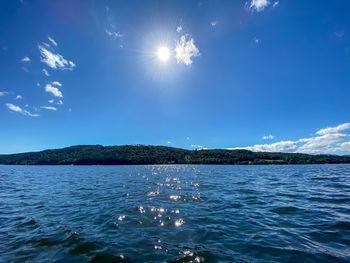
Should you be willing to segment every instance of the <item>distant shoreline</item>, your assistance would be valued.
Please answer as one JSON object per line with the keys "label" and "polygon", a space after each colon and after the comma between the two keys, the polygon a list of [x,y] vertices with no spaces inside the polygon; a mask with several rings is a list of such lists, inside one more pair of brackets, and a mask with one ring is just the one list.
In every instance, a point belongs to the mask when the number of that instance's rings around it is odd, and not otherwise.
{"label": "distant shoreline", "polygon": [[107,146],[97,145],[80,145],[65,148],[15,154],[4,154],[0,155],[0,164],[7,165],[163,165],[173,165],[177,164],[186,165],[192,164],[213,165],[277,165],[300,164],[329,164],[350,163],[350,156],[322,155],[313,155],[297,153],[282,153],[260,152],[254,152],[246,150],[228,150],[224,149],[192,150],[162,146],[138,145]]}

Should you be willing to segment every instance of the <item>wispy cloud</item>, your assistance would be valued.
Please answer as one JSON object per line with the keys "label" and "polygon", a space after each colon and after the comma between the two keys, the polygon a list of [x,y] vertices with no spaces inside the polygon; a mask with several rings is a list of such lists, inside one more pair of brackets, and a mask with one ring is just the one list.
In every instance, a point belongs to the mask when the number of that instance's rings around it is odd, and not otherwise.
{"label": "wispy cloud", "polygon": [[274,139],[274,136],[270,134],[271,135],[263,136],[262,139],[265,140]]}
{"label": "wispy cloud", "polygon": [[55,46],[57,47],[57,43],[54,39],[49,36],[48,35],[48,40]]}
{"label": "wispy cloud", "polygon": [[247,6],[250,10],[259,12],[264,10],[270,3],[268,0],[251,0],[251,2],[246,2],[246,8]]}
{"label": "wispy cloud", "polygon": [[346,133],[339,133],[350,129],[350,123],[345,123],[334,127],[330,127],[318,130],[315,136],[308,138],[302,138],[298,140],[290,141],[282,141],[270,144],[262,144],[244,147],[228,148],[231,149],[245,149],[258,152],[282,152],[305,153],[313,154],[330,153],[334,153],[345,152],[349,150],[350,142],[345,140],[349,138],[350,134]]}
{"label": "wispy cloud", "polygon": [[40,106],[40,108],[48,110],[56,111],[57,109],[57,108],[50,106]]}
{"label": "wispy cloud", "polygon": [[57,104],[58,105],[62,105],[63,103],[63,101],[61,100],[59,100],[55,103],[55,100],[53,99],[48,100],[48,102],[52,104],[54,103]]}
{"label": "wispy cloud", "polygon": [[72,70],[75,66],[75,64],[71,61],[66,60],[62,55],[53,53],[44,47],[42,45],[38,44],[38,48],[40,52],[41,57],[41,61],[51,68],[65,70]]}
{"label": "wispy cloud", "polygon": [[345,34],[345,32],[343,31],[335,31],[334,33],[338,38],[342,38]]}
{"label": "wispy cloud", "polygon": [[50,75],[46,69],[42,69],[43,74],[47,76],[51,76]]}
{"label": "wispy cloud", "polygon": [[0,97],[3,96],[4,96],[9,93],[5,91],[0,91]]}
{"label": "wispy cloud", "polygon": [[183,29],[182,26],[178,26],[177,28],[177,32],[180,33],[182,30]]}
{"label": "wispy cloud", "polygon": [[214,27],[216,26],[218,22],[216,21],[212,21],[211,20],[210,25]]}
{"label": "wispy cloud", "polygon": [[28,111],[24,110],[20,107],[10,103],[6,103],[8,104],[5,104],[9,110],[20,113],[24,115],[26,115],[32,117],[37,117],[41,115],[37,114],[33,114]]}
{"label": "wispy cloud", "polygon": [[279,1],[275,1],[272,6],[272,7],[276,7],[279,3]]}
{"label": "wispy cloud", "polygon": [[25,57],[20,60],[23,62],[29,62],[32,60],[28,57]]}
{"label": "wispy cloud", "polygon": [[345,124],[341,124],[335,127],[329,127],[321,129],[316,132],[316,134],[321,135],[323,135],[333,133],[337,133],[344,130],[350,129],[350,123],[343,123]]}
{"label": "wispy cloud", "polygon": [[18,95],[13,99],[16,100],[22,99],[22,96],[21,95]]}
{"label": "wispy cloud", "polygon": [[63,85],[61,83],[57,81],[53,81],[52,83],[51,81],[51,84],[57,86],[61,87]]}
{"label": "wispy cloud", "polygon": [[52,94],[57,97],[63,97],[62,93],[59,89],[55,87],[50,84],[46,84],[45,89],[45,91]]}
{"label": "wispy cloud", "polygon": [[106,29],[105,31],[107,35],[108,35],[115,38],[122,38],[123,36],[124,35],[118,32],[112,31],[110,31]]}
{"label": "wispy cloud", "polygon": [[175,53],[175,57],[178,63],[183,63],[187,65],[193,64],[192,63],[192,57],[195,57],[200,55],[198,48],[195,46],[194,41],[191,37],[191,39],[187,41],[185,35],[184,35],[182,36],[181,36],[180,40],[176,42]]}

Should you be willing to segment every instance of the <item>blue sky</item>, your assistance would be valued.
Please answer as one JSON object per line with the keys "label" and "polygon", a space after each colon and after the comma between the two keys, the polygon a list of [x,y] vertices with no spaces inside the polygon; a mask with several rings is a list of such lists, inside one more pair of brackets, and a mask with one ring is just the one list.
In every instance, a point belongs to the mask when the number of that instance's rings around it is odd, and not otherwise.
{"label": "blue sky", "polygon": [[107,145],[140,144],[166,145],[191,149],[200,148],[246,148],[251,150],[342,154],[350,152],[350,28],[350,1],[253,0],[245,1],[74,1],[63,0],[51,1],[7,0],[0,3],[0,153],[24,152],[82,144],[100,144]]}

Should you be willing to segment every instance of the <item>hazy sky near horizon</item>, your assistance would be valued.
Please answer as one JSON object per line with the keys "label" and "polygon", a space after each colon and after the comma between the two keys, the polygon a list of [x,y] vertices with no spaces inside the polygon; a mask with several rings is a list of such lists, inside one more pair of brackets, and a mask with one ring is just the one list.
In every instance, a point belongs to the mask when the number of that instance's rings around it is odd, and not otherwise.
{"label": "hazy sky near horizon", "polygon": [[140,144],[165,145],[190,149],[201,148],[244,148],[259,151],[271,151],[349,154],[350,147],[350,1],[282,0],[216,1],[192,0],[174,1],[132,1],[4,0],[0,4],[0,153],[24,152],[82,144],[98,144],[107,145]]}

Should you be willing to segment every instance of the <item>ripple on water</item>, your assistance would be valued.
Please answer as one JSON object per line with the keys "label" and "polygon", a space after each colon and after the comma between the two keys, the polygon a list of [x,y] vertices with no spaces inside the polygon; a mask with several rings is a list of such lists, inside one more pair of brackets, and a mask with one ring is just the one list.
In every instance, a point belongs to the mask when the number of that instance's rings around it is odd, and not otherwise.
{"label": "ripple on water", "polygon": [[155,165],[151,166],[0,166],[0,262],[40,262],[48,259],[59,262],[350,262],[350,195],[349,188],[350,165],[258,166]]}

